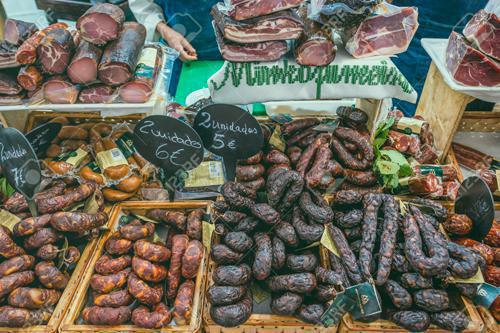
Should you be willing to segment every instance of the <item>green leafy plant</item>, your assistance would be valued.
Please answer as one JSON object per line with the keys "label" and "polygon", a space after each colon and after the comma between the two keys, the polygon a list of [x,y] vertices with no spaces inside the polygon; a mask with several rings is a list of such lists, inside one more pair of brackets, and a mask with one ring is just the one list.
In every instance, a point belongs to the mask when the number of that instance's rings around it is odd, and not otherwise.
{"label": "green leafy plant", "polygon": [[9,197],[15,192],[15,190],[7,181],[7,179],[2,177],[1,179],[0,177],[0,192],[3,196],[8,198]]}

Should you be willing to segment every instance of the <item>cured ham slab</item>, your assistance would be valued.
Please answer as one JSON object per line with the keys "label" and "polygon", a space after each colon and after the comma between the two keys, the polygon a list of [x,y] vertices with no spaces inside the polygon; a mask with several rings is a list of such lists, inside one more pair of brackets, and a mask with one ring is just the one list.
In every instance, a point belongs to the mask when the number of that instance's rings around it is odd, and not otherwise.
{"label": "cured ham slab", "polygon": [[105,103],[109,103],[112,101],[114,90],[112,87],[101,84],[96,84],[82,90],[80,93],[78,98],[79,102],[88,104]]}
{"label": "cured ham slab", "polygon": [[33,91],[37,89],[41,86],[43,79],[42,75],[36,66],[32,65],[28,65],[21,68],[17,76],[17,83],[25,89],[29,91]]}
{"label": "cured ham slab", "polygon": [[50,78],[43,86],[43,95],[45,100],[50,103],[55,104],[73,104],[76,102],[79,92],[78,87],[72,84],[66,77],[59,75]]}
{"label": "cured ham slab", "polygon": [[58,22],[47,27],[35,33],[25,41],[23,43],[19,48],[16,53],[16,61],[21,64],[33,64],[37,57],[37,48],[47,33],[53,30],[58,29],[65,29],[69,26],[67,24],[62,22]]}
{"label": "cured ham slab", "polygon": [[101,3],[93,6],[86,11],[77,21],[76,27],[80,32],[81,38],[91,43],[98,45],[103,45],[110,41],[115,40],[119,35],[125,19],[125,15],[122,9],[115,5],[107,3]]}
{"label": "cured ham slab", "polygon": [[71,60],[74,50],[74,44],[73,37],[69,31],[65,29],[56,29],[48,32],[37,48],[37,55],[40,66],[43,72],[49,74],[61,74],[65,72]]}
{"label": "cured ham slab", "polygon": [[69,66],[68,65],[67,73],[69,77],[73,83],[87,84],[97,80],[97,68],[101,58],[102,54],[102,50],[98,47],[84,40],[83,40],[78,47]]}
{"label": "cured ham slab", "polygon": [[467,39],[470,42],[477,48],[489,56],[494,58],[500,62],[500,18],[493,13],[489,13],[484,10],[481,10],[477,13],[476,13],[463,30],[464,35]]}
{"label": "cured ham slab", "polygon": [[9,18],[6,21],[4,27],[4,40],[8,42],[13,45],[19,46],[33,34],[38,31],[38,29],[35,24]]}
{"label": "cured ham slab", "polygon": [[230,16],[237,20],[245,20],[251,18],[258,17],[298,6],[304,1],[302,0],[230,0],[229,3],[232,7],[230,12]]}

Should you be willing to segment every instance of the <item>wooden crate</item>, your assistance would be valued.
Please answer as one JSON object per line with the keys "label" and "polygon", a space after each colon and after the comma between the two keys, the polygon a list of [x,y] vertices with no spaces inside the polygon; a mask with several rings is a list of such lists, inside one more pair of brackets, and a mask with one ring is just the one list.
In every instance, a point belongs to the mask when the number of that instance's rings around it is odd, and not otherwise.
{"label": "wooden crate", "polygon": [[[81,256],[74,270],[71,275],[70,279],[59,300],[48,323],[45,325],[38,325],[21,328],[0,327],[0,333],[27,333],[25,332],[34,333],[53,333],[57,332],[63,318],[67,312],[70,304],[83,276],[100,239],[96,238],[90,241],[85,247],[81,254]],[[104,211],[110,214],[111,208],[107,207]],[[107,227],[110,225],[110,220],[108,220]]]}
{"label": "wooden crate", "polygon": [[158,330],[143,329],[131,324],[114,326],[77,324],[77,321],[85,305],[91,277],[94,273],[94,267],[96,262],[103,253],[105,243],[112,233],[117,230],[120,217],[124,214],[124,211],[130,211],[144,216],[147,210],[156,208],[186,211],[201,208],[207,209],[209,215],[211,202],[207,201],[163,202],[157,201],[146,202],[140,201],[130,201],[116,205],[111,213],[110,222],[110,230],[103,235],[99,240],[96,248],[88,263],[87,268],[78,283],[79,285],[69,306],[69,310],[63,318],[59,331],[60,333],[89,332],[137,332],[141,333],[154,332],[180,332],[192,333],[200,331],[201,325],[204,296],[204,290],[208,256],[206,252],[200,265],[196,279],[196,287],[194,295],[190,324],[181,326],[168,326]]}
{"label": "wooden crate", "polygon": [[465,112],[459,124],[457,132],[500,132],[500,112]]}
{"label": "wooden crate", "polygon": [[[211,318],[209,313],[210,309],[210,304],[206,301],[203,311],[203,327],[205,333],[299,333],[303,332],[314,333],[333,333],[337,332],[337,326],[328,327],[318,326],[306,323],[294,317],[271,314],[252,314],[248,320],[242,325],[235,327],[228,328],[217,325]],[[320,260],[322,267],[330,268],[328,257],[328,250],[322,246],[319,247]],[[214,261],[210,259],[208,270],[208,275],[205,292],[213,283],[212,277],[213,271],[217,265]],[[215,235],[213,243],[215,244],[219,242],[219,238]]]}
{"label": "wooden crate", "polygon": [[93,122],[97,123],[101,122],[115,124],[126,122],[132,124],[137,123],[146,116],[143,114],[133,114],[124,116],[108,117],[102,117],[99,113],[93,112],[53,112],[35,111],[31,111],[26,122],[25,133],[27,133],[38,126],[47,122],[56,117],[65,117],[69,119],[71,123],[76,125],[82,123],[86,123]]}
{"label": "wooden crate", "polygon": [[496,333],[500,332],[500,325],[493,316],[489,310],[484,307],[481,306],[477,306],[477,309],[481,317],[484,322],[485,328],[485,333]]}

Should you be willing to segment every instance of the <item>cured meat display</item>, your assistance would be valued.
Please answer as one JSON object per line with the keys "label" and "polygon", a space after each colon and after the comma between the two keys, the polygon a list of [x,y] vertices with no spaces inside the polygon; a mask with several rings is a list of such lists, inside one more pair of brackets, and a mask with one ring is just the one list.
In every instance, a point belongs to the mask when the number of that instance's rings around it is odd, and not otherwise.
{"label": "cured meat display", "polygon": [[448,44],[446,52],[446,67],[456,82],[468,86],[478,86],[495,87],[500,85],[500,63],[484,54],[473,47],[463,36],[456,32],[452,32]]}
{"label": "cured meat display", "polygon": [[225,41],[220,30],[216,27],[214,27],[218,44],[222,57],[226,60],[234,62],[272,61],[278,60],[288,52],[288,47],[286,41],[279,41],[263,42],[251,44],[238,44],[233,42]]}
{"label": "cured meat display", "polygon": [[[20,221],[8,227],[0,226],[0,293],[2,297],[0,305],[0,324],[4,331],[13,331],[5,327],[29,330],[38,325],[47,325],[52,316],[63,316],[60,311],[55,310],[59,302],[72,295],[70,277],[77,272],[76,267],[89,240],[99,236],[99,229],[108,221],[103,202],[97,204],[92,211],[83,212],[81,208],[68,212],[54,210],[49,213],[33,217],[28,213],[28,206],[22,194],[16,192],[6,199],[4,209],[18,216]],[[60,180],[49,180],[44,189],[36,195],[36,205],[41,208],[50,202],[67,203],[67,196],[61,195],[65,192],[72,194],[79,189]],[[94,191],[97,197],[103,194],[94,186],[87,196],[81,196],[72,203],[82,204]],[[87,223],[89,219],[95,223]],[[78,220],[75,224],[72,220]]]}
{"label": "cured meat display", "polygon": [[98,74],[100,81],[108,85],[115,86],[123,84],[131,78],[137,64],[138,58],[145,41],[146,35],[146,30],[144,26],[135,22],[126,22],[118,38],[106,46],[101,60],[99,65]]}
{"label": "cured meat display", "polygon": [[0,72],[0,94],[3,95],[15,95],[19,94],[22,90],[22,87],[17,83],[16,78],[10,71],[8,72],[4,71]]}
{"label": "cured meat display", "polygon": [[499,61],[500,61],[500,18],[493,13],[489,13],[484,10],[481,10],[475,14],[471,20],[467,24],[463,31],[464,36],[478,49],[485,54]]}
{"label": "cured meat display", "polygon": [[110,41],[117,39],[125,19],[125,15],[121,8],[112,4],[106,3],[99,3],[88,9],[78,20],[76,26],[80,33],[81,38],[95,45],[103,45]]}
{"label": "cured meat display", "polygon": [[93,82],[97,79],[97,67],[102,55],[102,50],[98,47],[84,40],[79,45],[67,70],[67,74],[73,83],[87,84]]}
{"label": "cured meat display", "polygon": [[296,39],[303,33],[303,24],[297,14],[292,10],[281,11],[276,13],[243,21],[237,21],[225,15],[219,10],[219,6],[215,5],[212,9],[211,13],[216,24],[226,39],[238,43],[255,43],[267,41]]}
{"label": "cured meat display", "polygon": [[399,54],[406,51],[418,27],[418,10],[414,7],[405,7],[397,8],[394,11],[369,17],[361,23],[352,37],[346,42],[346,50],[352,55],[357,58],[373,56],[383,56]]}
{"label": "cured meat display", "polygon": [[229,0],[228,3],[232,7],[229,15],[236,20],[244,20],[261,16],[284,10],[290,8],[296,7],[300,5],[304,0]]}
{"label": "cured meat display", "polygon": [[[34,24],[10,19],[6,21],[6,39],[0,45],[0,67],[23,67],[14,73],[10,71],[1,73],[5,87],[1,95],[7,95],[7,86],[11,87],[10,97],[4,96],[0,99],[0,105],[32,104],[117,103],[145,103],[151,98],[165,55],[162,48],[156,45],[150,46],[143,51],[146,35],[145,27],[135,22],[124,22],[124,14],[121,8],[109,3],[100,3],[90,8],[77,22],[77,30],[69,30],[67,24],[61,22],[50,25],[39,31]],[[17,76],[18,85],[14,86],[8,78],[13,75]],[[79,98],[80,90],[84,94]],[[19,85],[21,90],[17,91]]]}

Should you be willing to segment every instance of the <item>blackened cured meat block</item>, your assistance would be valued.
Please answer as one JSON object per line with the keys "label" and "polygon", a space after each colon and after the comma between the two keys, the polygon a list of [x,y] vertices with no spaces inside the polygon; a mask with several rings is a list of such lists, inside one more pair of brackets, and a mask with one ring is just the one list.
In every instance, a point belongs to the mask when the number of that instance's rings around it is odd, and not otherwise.
{"label": "blackened cured meat block", "polygon": [[217,42],[222,56],[225,60],[233,62],[243,62],[266,61],[274,61],[279,59],[288,52],[287,42],[283,41],[276,41],[247,44],[239,44],[228,41],[224,39],[218,27],[214,26]]}
{"label": "blackened cured meat block", "polygon": [[298,39],[303,31],[303,24],[297,14],[292,10],[287,10],[247,20],[243,22],[234,20],[230,17],[223,14],[216,4],[212,9],[211,13],[215,23],[223,33],[224,37],[228,40],[239,43],[255,43],[267,41],[283,40]]}
{"label": "blackened cured meat block", "polygon": [[37,49],[37,55],[42,71],[48,74],[60,74],[64,73],[69,64],[74,51],[74,44],[73,37],[69,31],[65,29],[54,29],[56,30],[49,31],[43,39]]}
{"label": "blackened cured meat block", "polygon": [[103,54],[98,71],[98,77],[103,83],[114,86],[123,84],[131,78],[137,64],[138,58],[144,44],[146,36],[146,30],[143,25],[135,22],[126,22],[118,38],[109,44],[107,46]]}
{"label": "blackened cured meat block", "polygon": [[346,50],[352,55],[357,58],[384,55],[384,56],[398,54],[406,51],[418,27],[418,12],[416,8],[412,7],[404,7],[394,13],[382,14],[370,17],[363,21],[355,33],[349,40],[346,45]]}
{"label": "blackened cured meat block", "polygon": [[0,71],[0,94],[9,95],[16,95],[20,93],[22,89],[22,88],[17,82],[15,76],[9,74],[4,71]]}
{"label": "blackened cured meat block", "polygon": [[232,17],[236,20],[245,20],[251,18],[258,17],[272,13],[299,6],[304,0],[230,0],[229,3],[232,7],[232,8],[229,14]]}
{"label": "blackened cured meat block", "polygon": [[102,50],[96,46],[84,40],[83,39],[78,47],[72,60],[67,70],[67,74],[73,83],[78,83],[85,84],[93,82],[97,79],[97,67],[101,58]]}
{"label": "blackened cured meat block", "polygon": [[484,10],[481,10],[473,16],[464,29],[463,32],[468,41],[481,51],[491,57],[495,58],[496,60],[500,61],[500,18],[493,13],[489,13]]}
{"label": "blackened cured meat block", "polygon": [[446,67],[455,80],[459,83],[468,86],[483,86],[494,87],[500,85],[500,63],[490,58],[471,46],[463,36],[453,31],[450,37],[446,53]]}
{"label": "blackened cured meat block", "polygon": [[76,26],[79,31],[82,38],[90,43],[98,45],[103,45],[110,41],[117,39],[125,19],[125,15],[121,8],[115,5],[107,3],[100,3],[88,9],[78,20]]}

